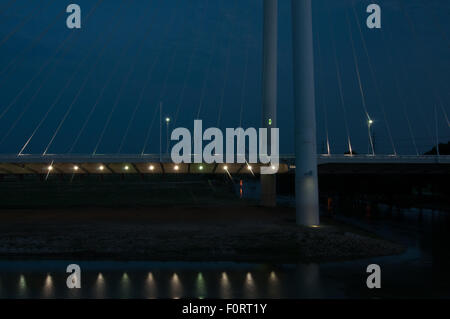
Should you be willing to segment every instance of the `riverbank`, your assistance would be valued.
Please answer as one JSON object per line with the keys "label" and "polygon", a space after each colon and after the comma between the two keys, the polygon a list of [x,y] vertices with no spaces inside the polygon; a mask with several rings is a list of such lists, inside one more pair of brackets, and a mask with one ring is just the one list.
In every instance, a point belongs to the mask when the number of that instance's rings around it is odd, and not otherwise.
{"label": "riverbank", "polygon": [[97,207],[30,209],[0,209],[0,259],[34,259],[109,260],[183,261],[223,261],[280,263],[329,261],[398,254],[404,251],[404,247],[382,239],[356,228],[324,218],[319,228],[308,228],[295,225],[295,210],[289,207],[263,208],[250,203],[241,202],[218,206],[169,206],[101,208]]}

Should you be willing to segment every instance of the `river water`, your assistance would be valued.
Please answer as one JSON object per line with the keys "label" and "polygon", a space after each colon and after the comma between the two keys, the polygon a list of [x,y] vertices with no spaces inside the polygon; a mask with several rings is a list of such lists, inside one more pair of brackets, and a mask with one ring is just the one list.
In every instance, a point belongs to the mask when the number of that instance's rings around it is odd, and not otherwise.
{"label": "river water", "polygon": [[[402,255],[338,262],[299,264],[255,264],[216,262],[187,263],[183,262],[127,262],[105,261],[100,262],[52,261],[0,261],[0,298],[7,298],[268,298],[415,298],[450,297],[450,251],[448,247],[450,236],[450,215],[446,212],[411,210],[387,212],[378,215],[376,219],[353,214],[346,216],[338,214],[335,218],[372,231],[407,246],[407,250]],[[81,266],[81,289],[68,289],[66,285],[67,274],[66,268],[71,262]],[[369,264],[378,264],[381,268],[381,289],[368,289],[366,285],[367,274],[366,269]]]}

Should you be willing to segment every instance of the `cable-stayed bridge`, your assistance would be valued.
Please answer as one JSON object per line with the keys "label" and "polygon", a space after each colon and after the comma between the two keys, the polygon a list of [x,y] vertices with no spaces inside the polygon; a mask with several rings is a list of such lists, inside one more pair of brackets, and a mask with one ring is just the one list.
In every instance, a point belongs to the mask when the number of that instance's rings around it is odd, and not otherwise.
{"label": "cable-stayed bridge", "polygon": [[[0,13],[12,25],[0,34],[1,65],[0,148],[0,155],[0,174],[20,174],[203,173],[258,174],[260,164],[174,164],[164,154],[169,153],[170,128],[189,125],[195,119],[203,118],[216,127],[279,127],[281,132],[281,146],[297,156],[280,156],[280,174],[296,170],[299,178],[297,184],[300,211],[311,211],[299,222],[310,225],[317,224],[317,166],[335,165],[372,166],[381,172],[403,164],[424,167],[447,167],[448,157],[440,154],[438,144],[448,138],[448,82],[442,81],[449,64],[436,66],[426,49],[431,47],[437,62],[440,54],[448,58],[448,31],[444,21],[436,17],[440,11],[431,6],[428,13],[434,31],[432,36],[416,24],[413,8],[406,6],[399,0],[395,13],[401,18],[403,31],[400,40],[394,36],[395,23],[384,21],[382,30],[368,32],[365,28],[365,4],[354,0],[330,10],[333,1],[313,1],[322,18],[315,14],[310,0],[294,0],[289,5],[273,0],[249,3],[246,10],[239,1],[214,1],[201,0],[190,2],[173,0],[176,4],[166,8],[163,1],[148,1],[144,5],[131,1],[118,1],[111,6],[102,0],[85,2],[82,30],[59,31],[66,12],[48,0],[37,10],[29,9],[19,21],[12,19],[17,3],[0,8]],[[269,204],[274,202],[274,178],[267,176],[262,178],[264,200]],[[39,20],[38,12],[47,11],[48,19],[35,30],[29,22]],[[278,21],[278,16],[289,13],[289,27]],[[419,155],[436,145],[436,156]],[[317,155],[317,144],[322,144],[325,155]],[[278,41],[283,34],[289,34],[293,40]],[[134,146],[136,155],[127,155],[130,145]],[[293,77],[293,81],[279,83],[286,78]],[[408,52],[400,52],[400,46],[406,47]],[[434,38],[434,48],[427,44]],[[407,61],[413,55],[416,62]]]}
{"label": "cable-stayed bridge", "polygon": [[[32,6],[17,19],[15,10],[24,9],[17,3],[0,8],[6,25],[0,31],[0,51],[2,55],[0,70],[1,97],[0,104],[0,154],[102,154],[131,154],[158,153],[161,121],[165,150],[166,116],[171,118],[170,128],[189,125],[197,118],[217,127],[261,127],[261,107],[262,21],[250,22],[246,26],[235,23],[253,9],[257,18],[261,13],[262,5],[249,4],[249,9],[242,11],[246,2],[220,1],[216,9],[211,1],[199,0],[180,8],[190,10],[182,13],[161,6],[158,1],[148,2],[152,19],[148,26],[141,23],[147,18],[139,16],[130,25],[130,18],[147,7],[137,3],[119,1],[106,11],[106,1],[97,0],[84,7],[83,30],[68,30],[58,24],[64,16],[64,10],[51,1],[35,5],[49,14],[46,20]],[[436,16],[438,9],[431,6],[421,14],[429,17],[429,24],[423,30],[417,25],[418,12],[399,1],[396,13],[401,21],[404,52],[396,44],[396,27],[385,17],[382,30],[368,31],[365,27],[365,3],[350,1],[335,12],[326,7],[333,1],[315,1],[314,49],[318,152],[332,154],[347,152],[404,155],[418,155],[449,139],[448,102],[448,83],[436,78],[435,72],[448,70],[448,64],[431,65],[430,58],[423,59],[429,43],[436,56],[448,54],[448,30],[442,20]],[[282,153],[292,153],[293,122],[292,93],[284,88],[291,86],[291,74],[283,71],[292,67],[284,52],[278,59],[277,123],[280,128]],[[201,32],[203,16],[214,14],[208,25],[211,34]],[[429,66],[420,70],[402,57],[403,52],[414,59],[413,64]],[[42,22],[25,40],[20,39],[32,28],[31,22]],[[278,14],[286,18],[287,5],[282,2]],[[124,30],[122,35],[134,35],[114,42],[120,30]],[[113,23],[98,26],[105,18]],[[423,85],[420,91],[416,84],[416,77]],[[108,52],[114,52],[114,59],[108,58]],[[183,16],[195,13],[189,20]],[[64,30],[57,38],[54,32]],[[436,42],[442,44],[442,49],[436,48]],[[190,30],[186,35],[179,35],[184,30]],[[21,40],[21,47],[13,41]],[[350,49],[342,51],[342,44]],[[383,67],[393,72],[388,75]],[[286,32],[286,26],[277,33]],[[160,119],[160,102],[163,115]],[[44,41],[52,41],[50,46]]]}

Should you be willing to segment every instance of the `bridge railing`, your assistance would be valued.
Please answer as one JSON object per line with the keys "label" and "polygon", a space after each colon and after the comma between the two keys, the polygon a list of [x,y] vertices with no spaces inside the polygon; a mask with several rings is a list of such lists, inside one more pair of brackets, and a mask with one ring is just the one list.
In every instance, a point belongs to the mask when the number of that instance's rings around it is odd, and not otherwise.
{"label": "bridge railing", "polygon": [[[90,154],[55,154],[37,155],[33,154],[13,155],[0,155],[0,163],[42,163],[59,162],[63,163],[84,162],[89,163],[104,162],[119,163],[123,162],[140,163],[151,162],[172,163],[171,156],[156,154]],[[354,155],[334,154],[330,155],[326,154],[318,154],[318,164],[331,163],[422,163],[450,163],[450,155],[372,155],[362,154]],[[283,154],[279,156],[281,163],[295,164],[295,154]]]}
{"label": "bridge railing", "polygon": [[[450,163],[450,155],[377,155],[359,154],[355,155],[339,154],[318,154],[318,164],[335,163],[443,163]],[[295,155],[291,154],[280,155],[280,158],[285,161],[292,163],[295,161]]]}

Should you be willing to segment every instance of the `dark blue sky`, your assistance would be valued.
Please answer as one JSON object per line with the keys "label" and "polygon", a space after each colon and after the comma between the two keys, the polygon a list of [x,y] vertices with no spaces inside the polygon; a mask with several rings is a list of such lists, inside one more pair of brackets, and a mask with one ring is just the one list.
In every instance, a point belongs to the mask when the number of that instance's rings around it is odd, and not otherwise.
{"label": "dark blue sky", "polygon": [[[145,153],[159,152],[159,114],[154,112],[160,100],[164,103],[164,114],[177,119],[176,126],[191,127],[201,104],[200,115],[205,127],[216,126],[220,117],[220,127],[238,127],[240,110],[243,105],[243,127],[260,127],[262,31],[262,0],[103,0],[90,17],[97,0],[62,1],[58,0],[0,0],[0,153],[17,153],[35,131],[24,153],[42,153],[50,142],[49,153],[92,153],[98,144],[97,153],[141,153],[145,144]],[[419,151],[425,151],[434,144],[436,132],[434,109],[437,104],[438,133],[442,142],[450,139],[448,120],[450,94],[449,85],[450,63],[450,2],[446,0],[387,0],[357,1],[313,0],[316,67],[318,151],[323,151],[327,128],[333,153],[343,153],[346,149],[346,121],[354,150],[363,154],[368,148],[367,122],[358,84],[350,35],[353,39],[367,110],[374,122],[376,150],[380,153],[392,153],[389,130],[398,153],[414,153],[413,135]],[[291,64],[290,1],[279,0],[279,122],[282,153],[293,153],[293,117]],[[83,10],[82,30],[72,31],[65,27],[66,5],[77,2]],[[382,30],[370,30],[365,27],[365,8],[371,2],[382,6]],[[346,116],[340,98],[334,55],[334,47],[338,58]],[[355,13],[359,20],[374,74],[373,78],[355,17]]]}

